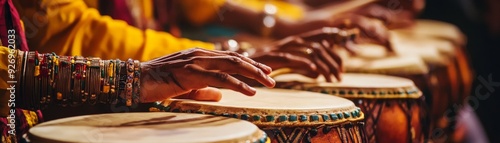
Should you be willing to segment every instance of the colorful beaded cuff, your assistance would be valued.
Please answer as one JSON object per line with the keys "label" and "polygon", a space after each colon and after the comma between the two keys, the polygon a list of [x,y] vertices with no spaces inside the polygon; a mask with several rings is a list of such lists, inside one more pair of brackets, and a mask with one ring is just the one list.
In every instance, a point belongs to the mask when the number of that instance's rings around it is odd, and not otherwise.
{"label": "colorful beaded cuff", "polygon": [[186,110],[174,107],[169,106],[165,106],[160,102],[156,102],[154,106],[150,108],[150,112],[168,112],[185,113],[189,113],[208,114],[212,115],[228,117],[244,120],[252,122],[257,125],[305,125],[328,124],[338,124],[349,121],[359,121],[364,119],[364,114],[359,107],[353,110],[345,112],[326,113],[304,114],[298,114],[276,115],[255,114],[239,113],[220,113],[211,111],[191,110]]}
{"label": "colorful beaded cuff", "polygon": [[127,71],[126,88],[125,90],[126,94],[126,106],[130,107],[131,105],[132,107],[132,98],[134,75],[134,63],[132,59],[128,59],[127,62]]}

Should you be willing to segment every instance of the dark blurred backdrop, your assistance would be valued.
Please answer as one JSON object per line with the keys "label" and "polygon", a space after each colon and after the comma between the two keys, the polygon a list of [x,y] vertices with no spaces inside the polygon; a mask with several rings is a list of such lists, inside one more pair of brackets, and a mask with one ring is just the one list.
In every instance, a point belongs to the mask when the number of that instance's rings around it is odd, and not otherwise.
{"label": "dark blurred backdrop", "polygon": [[[423,19],[433,19],[448,22],[454,24],[459,27],[468,39],[467,50],[470,56],[472,68],[475,70],[475,78],[472,90],[471,96],[475,96],[476,88],[482,88],[483,84],[478,79],[479,75],[487,80],[489,76],[492,76],[492,82],[500,82],[500,8],[500,0],[427,0],[426,7],[420,17]],[[481,89],[483,94],[490,90],[491,95],[487,98],[478,102],[469,101],[479,118],[486,132],[490,142],[500,142],[500,117],[500,86],[494,86],[489,90]],[[472,104],[479,103],[476,105]]]}

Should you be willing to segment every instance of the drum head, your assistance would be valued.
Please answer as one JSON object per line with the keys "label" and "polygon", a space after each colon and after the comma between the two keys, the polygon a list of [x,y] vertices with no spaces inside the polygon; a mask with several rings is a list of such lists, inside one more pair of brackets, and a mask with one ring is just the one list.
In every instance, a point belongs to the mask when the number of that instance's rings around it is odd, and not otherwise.
{"label": "drum head", "polygon": [[[406,32],[396,30],[390,32],[390,40],[395,48],[404,47],[415,48],[417,49],[428,48],[432,49],[437,50],[437,54],[444,56],[450,57],[454,57],[456,54],[454,50],[455,50],[455,45],[450,41],[440,38],[438,38],[426,35],[419,35],[414,33]],[[425,52],[421,52],[420,54],[430,53],[427,51]]]}
{"label": "drum head", "polygon": [[421,92],[410,79],[384,75],[370,74],[366,74],[344,73],[341,82],[334,82],[328,83],[322,75],[316,79],[312,79],[299,74],[285,74],[274,77],[278,85],[276,86],[283,88],[299,89],[319,92],[336,95],[348,98],[417,98],[421,97]]}
{"label": "drum head", "polygon": [[398,31],[412,33],[418,35],[425,35],[429,37],[432,37],[439,38],[451,41],[454,43],[462,45],[462,44],[466,42],[465,36],[463,34],[459,28],[452,24],[440,21],[432,20],[427,20],[421,19],[416,21],[416,24],[409,28],[399,29],[395,30]]}
{"label": "drum head", "polygon": [[393,56],[367,57],[359,56],[343,58],[345,63],[344,68],[346,72],[361,73],[375,73],[380,74],[401,75],[423,75],[428,73],[429,71],[425,63],[420,57],[416,56]]}
{"label": "drum head", "polygon": [[[294,90],[257,88],[257,94],[250,97],[234,91],[225,89],[221,89],[223,96],[219,102],[209,102],[175,99],[168,100],[164,102],[164,107],[169,108],[165,111],[184,112],[193,112],[206,113],[233,117],[251,121],[258,125],[280,125],[284,124],[293,125],[306,125],[329,124],[335,124],[350,121],[357,121],[363,118],[362,114],[359,109],[355,106],[353,102],[347,99],[318,93]],[[336,120],[331,120],[330,115],[335,115]],[[342,118],[338,118],[337,114],[341,115]]]}
{"label": "drum head", "polygon": [[185,143],[190,142],[255,142],[261,140],[265,140],[265,134],[252,123],[235,119],[207,115],[176,113],[114,113],[112,114],[88,115],[60,119],[47,122],[35,126],[29,130],[29,137],[32,142],[115,142],[123,143],[126,142],[132,142],[136,143],[141,142],[181,142]]}

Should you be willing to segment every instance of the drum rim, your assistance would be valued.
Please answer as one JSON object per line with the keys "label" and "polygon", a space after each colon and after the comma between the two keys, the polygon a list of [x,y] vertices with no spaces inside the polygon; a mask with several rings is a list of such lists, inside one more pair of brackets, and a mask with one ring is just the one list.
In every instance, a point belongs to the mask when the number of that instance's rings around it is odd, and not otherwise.
{"label": "drum rim", "polygon": [[[343,75],[357,76],[373,78],[384,78],[396,81],[397,80],[405,84],[399,87],[395,86],[381,87],[366,87],[368,86],[359,87],[340,85],[318,81],[314,83],[313,82],[285,81],[277,81],[277,88],[290,89],[308,91],[320,93],[327,94],[350,99],[351,98],[384,99],[396,99],[401,98],[405,99],[412,98],[422,98],[422,91],[417,87],[413,81],[407,78],[399,77],[395,76],[375,74],[355,73],[347,73]],[[297,75],[296,73],[291,76]],[[288,82],[288,86],[286,85]],[[292,85],[289,84],[292,83]]]}
{"label": "drum rim", "polygon": [[[341,125],[350,122],[355,122],[364,120],[364,114],[359,107],[356,106],[351,100],[340,97],[336,97],[339,98],[344,99],[350,103],[350,105],[342,108],[329,108],[305,109],[302,111],[296,111],[299,109],[267,109],[248,107],[234,107],[210,104],[198,104],[199,101],[191,102],[188,100],[167,100],[155,103],[154,107],[150,108],[150,111],[155,111],[189,113],[208,114],[235,118],[252,122],[258,126],[305,126],[328,125]],[[279,89],[273,89],[277,90],[295,91],[295,90]],[[298,92],[304,92],[309,93],[306,91],[296,90]],[[319,95],[319,93],[309,92]],[[328,95],[324,96],[328,98]]]}

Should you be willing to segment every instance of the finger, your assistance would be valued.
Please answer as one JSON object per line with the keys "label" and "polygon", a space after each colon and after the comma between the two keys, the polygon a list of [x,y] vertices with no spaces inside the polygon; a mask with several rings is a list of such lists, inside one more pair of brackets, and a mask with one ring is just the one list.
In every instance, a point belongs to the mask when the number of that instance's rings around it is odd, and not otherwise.
{"label": "finger", "polygon": [[339,81],[340,79],[339,66],[331,56],[327,53],[325,48],[320,45],[322,44],[316,43],[312,43],[312,47],[318,52],[316,52],[322,61],[327,65],[329,69],[329,73],[333,74]]}
{"label": "finger", "polygon": [[359,27],[367,37],[372,39],[378,42],[379,43],[386,43],[388,40],[388,30],[386,26],[382,24],[382,22],[378,20],[371,20],[366,18],[362,18],[358,24]]}
{"label": "finger", "polygon": [[211,87],[207,87],[205,88],[200,89],[196,90],[193,90],[190,92],[186,94],[181,95],[174,98],[181,99],[190,99],[200,101],[220,101],[222,97],[222,94],[219,89]]}
{"label": "finger", "polygon": [[271,66],[274,69],[287,68],[291,68],[294,72],[310,77],[317,77],[317,67],[314,63],[314,62],[309,59],[300,56],[292,55],[294,54],[279,52],[281,53],[270,53],[258,59],[260,60],[264,63]]}
{"label": "finger", "polygon": [[264,73],[269,74],[272,72],[272,68],[268,66],[261,63],[256,62],[250,58],[244,56],[235,52],[227,51],[212,51],[220,55],[225,55],[234,56],[239,58],[257,67],[263,71]]}
{"label": "finger", "polygon": [[351,41],[348,41],[344,43],[344,46],[347,51],[351,54],[353,55],[357,55],[357,54],[359,50],[359,47],[358,49],[355,43]]}
{"label": "finger", "polygon": [[334,44],[335,42],[334,35],[338,34],[341,30],[339,28],[335,27],[324,27],[320,29],[319,29],[306,33],[302,34],[300,37],[306,41],[315,42],[320,42],[324,40],[328,41],[329,43]]}
{"label": "finger", "polygon": [[329,69],[327,65],[321,60],[317,54],[312,54],[314,55],[310,55],[312,56],[313,60],[317,66],[318,68],[318,72],[322,74],[325,78],[327,82],[332,82]]}
{"label": "finger", "polygon": [[198,57],[192,58],[193,63],[200,66],[206,70],[211,70],[218,71],[230,74],[238,74],[258,81],[264,85],[268,87],[274,87],[275,81],[266,74],[260,69],[249,63],[237,57],[231,56],[222,56],[210,57],[202,56]]}
{"label": "finger", "polygon": [[340,72],[344,72],[343,62],[340,56],[330,48],[325,46],[326,45],[320,45],[324,47],[322,48],[325,49],[325,50],[329,56],[330,57],[335,61],[336,64],[337,62],[338,67]]}
{"label": "finger", "polygon": [[264,73],[268,74],[272,72],[271,68],[263,64],[256,62],[249,58],[235,52],[225,51],[221,51],[209,50],[198,48],[192,48],[194,49],[187,50],[173,55],[166,58],[161,59],[161,61],[170,61],[174,59],[186,59],[191,57],[200,56],[234,56],[240,58],[245,61],[261,69]]}
{"label": "finger", "polygon": [[208,86],[224,88],[230,89],[235,91],[240,92],[246,95],[251,96],[255,95],[256,91],[257,90],[253,88],[230,75],[226,73],[220,72],[215,72],[206,70],[201,67],[197,65],[191,64],[185,66],[185,67],[188,71],[189,72],[185,72],[179,73],[185,77],[189,77],[183,82],[191,82],[188,84],[186,84],[186,87],[193,89],[197,89],[206,87]]}
{"label": "finger", "polygon": [[387,41],[384,45],[384,46],[388,52],[389,51],[392,55],[392,53],[395,53],[394,49],[390,41]]}

